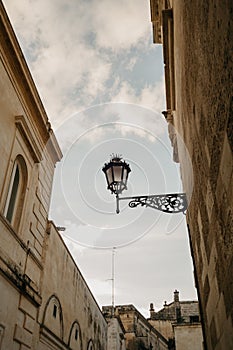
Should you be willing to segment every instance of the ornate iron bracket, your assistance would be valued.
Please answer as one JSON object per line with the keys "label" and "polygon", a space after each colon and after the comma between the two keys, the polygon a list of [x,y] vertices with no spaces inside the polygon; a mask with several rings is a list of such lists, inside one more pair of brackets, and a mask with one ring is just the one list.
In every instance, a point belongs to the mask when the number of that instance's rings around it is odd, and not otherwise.
{"label": "ornate iron bracket", "polygon": [[143,206],[152,208],[163,212],[175,214],[174,213],[185,213],[187,209],[187,201],[186,194],[184,193],[175,193],[173,194],[151,195],[140,196],[128,197],[119,197],[119,195],[116,196],[117,205],[116,210],[117,214],[118,213],[120,212],[119,207],[119,201],[122,200],[129,200],[128,204],[130,208],[134,208],[140,205]]}

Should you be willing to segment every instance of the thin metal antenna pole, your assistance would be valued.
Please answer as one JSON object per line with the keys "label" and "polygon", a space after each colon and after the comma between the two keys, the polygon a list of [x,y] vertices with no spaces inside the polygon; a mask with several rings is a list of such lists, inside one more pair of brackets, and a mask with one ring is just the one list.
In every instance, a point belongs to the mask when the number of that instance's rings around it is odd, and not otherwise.
{"label": "thin metal antenna pole", "polygon": [[114,247],[113,246],[112,253],[112,317],[114,317],[115,297],[115,252],[116,248]]}

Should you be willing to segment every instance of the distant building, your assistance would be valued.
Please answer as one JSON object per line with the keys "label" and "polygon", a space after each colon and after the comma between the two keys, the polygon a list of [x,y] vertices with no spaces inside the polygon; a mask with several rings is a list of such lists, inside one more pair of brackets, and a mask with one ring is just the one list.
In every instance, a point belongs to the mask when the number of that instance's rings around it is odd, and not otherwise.
{"label": "distant building", "polygon": [[[162,334],[156,330],[138,310],[132,305],[123,305],[119,306],[115,306],[114,311],[114,317],[119,319],[124,329],[124,334],[126,342],[126,350],[163,350],[168,349],[168,342]],[[110,320],[112,316],[112,306],[103,306],[102,311],[105,317]],[[110,346],[109,350],[114,350]]]}
{"label": "distant building", "polygon": [[[174,300],[170,303],[165,302],[164,307],[160,310],[155,312],[152,304],[150,304],[150,318],[146,319],[133,305],[121,305],[115,306],[113,314],[112,306],[103,306],[102,311],[108,323],[108,350],[123,350],[125,345],[125,350],[160,350],[164,349],[177,350],[203,350],[203,338],[199,312],[199,306],[197,301],[179,301],[179,293],[176,289],[174,293]],[[118,343],[118,347],[114,346]]]}
{"label": "distant building", "polygon": [[104,316],[107,321],[108,325],[107,338],[107,349],[110,350],[126,350],[126,346],[125,331],[124,327],[119,316],[113,315],[107,311],[108,312],[104,312]]}
{"label": "distant building", "polygon": [[0,139],[1,164],[0,179],[0,339],[0,348],[6,350],[21,350],[25,349],[44,350],[52,349],[83,350],[106,350],[107,342],[107,324],[93,296],[54,224],[48,220],[48,215],[55,164],[61,159],[62,155],[52,130],[45,111],[22,53],[2,3],[0,0]]}
{"label": "distant building", "polygon": [[[168,123],[169,134],[173,148],[173,160],[180,163],[181,175],[184,191],[187,195],[189,205],[186,216],[188,225],[190,245],[194,266],[195,282],[197,289],[203,327],[204,343],[205,349],[211,350],[224,349],[233,349],[233,165],[233,7],[233,0],[194,0],[150,0],[154,42],[163,46],[166,92],[166,110],[164,114]],[[188,157],[180,140],[184,141],[188,151]]]}
{"label": "distant building", "polygon": [[167,340],[169,345],[169,349],[184,350],[182,349],[197,350],[203,350],[203,342],[202,329],[200,319],[199,310],[199,306],[197,301],[179,301],[179,292],[176,290],[174,293],[174,298],[173,302],[169,303],[165,302],[164,307],[160,310],[156,312],[154,310],[153,304],[150,304],[150,317],[148,320],[150,324],[164,336]]}

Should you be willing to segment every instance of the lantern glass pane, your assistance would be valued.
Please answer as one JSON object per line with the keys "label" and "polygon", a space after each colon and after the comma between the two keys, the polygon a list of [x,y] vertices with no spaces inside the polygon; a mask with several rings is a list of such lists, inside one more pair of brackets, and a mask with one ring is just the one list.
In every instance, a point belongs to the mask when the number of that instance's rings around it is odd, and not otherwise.
{"label": "lantern glass pane", "polygon": [[127,179],[127,176],[128,172],[126,168],[124,168],[123,177],[123,182],[126,186]]}
{"label": "lantern glass pane", "polygon": [[115,166],[113,167],[114,177],[114,181],[117,182],[121,182],[122,180],[122,166]]}
{"label": "lantern glass pane", "polygon": [[108,170],[107,168],[106,175],[108,183],[109,184],[111,184],[113,181],[112,172],[112,168],[109,168]]}

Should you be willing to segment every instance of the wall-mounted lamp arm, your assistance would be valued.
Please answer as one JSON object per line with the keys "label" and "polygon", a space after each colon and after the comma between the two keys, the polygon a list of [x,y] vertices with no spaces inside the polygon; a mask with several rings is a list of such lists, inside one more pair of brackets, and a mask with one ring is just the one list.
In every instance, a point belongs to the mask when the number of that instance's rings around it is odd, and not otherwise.
{"label": "wall-mounted lamp arm", "polygon": [[187,207],[187,199],[185,193],[175,193],[171,194],[149,195],[138,196],[126,197],[120,197],[117,193],[116,198],[116,212],[118,215],[120,211],[119,208],[119,200],[128,200],[129,202],[128,204],[130,208],[134,208],[140,205],[143,206],[152,208],[163,212],[170,213],[179,213],[181,212],[185,214]]}

